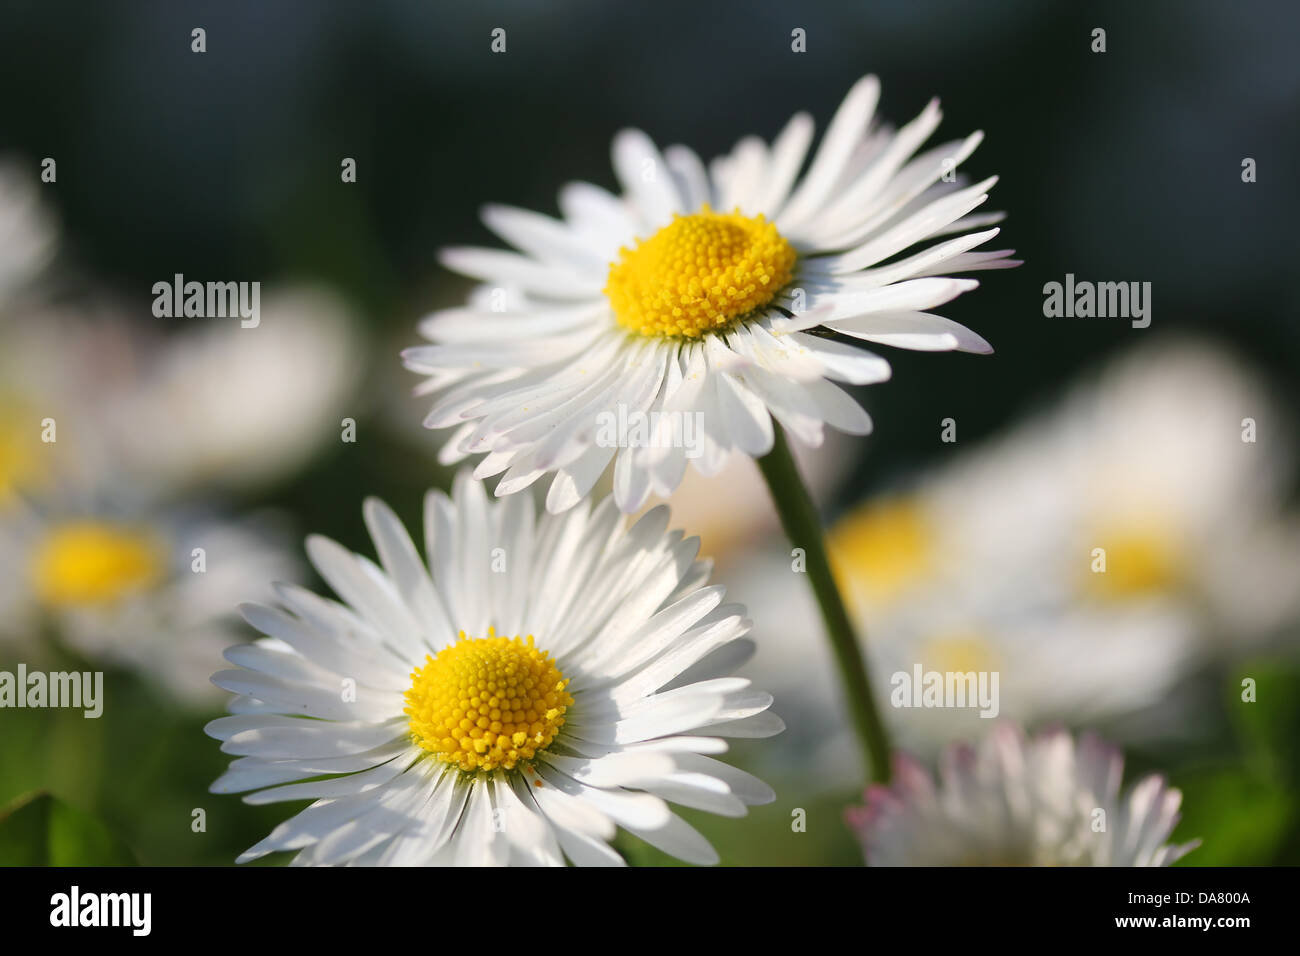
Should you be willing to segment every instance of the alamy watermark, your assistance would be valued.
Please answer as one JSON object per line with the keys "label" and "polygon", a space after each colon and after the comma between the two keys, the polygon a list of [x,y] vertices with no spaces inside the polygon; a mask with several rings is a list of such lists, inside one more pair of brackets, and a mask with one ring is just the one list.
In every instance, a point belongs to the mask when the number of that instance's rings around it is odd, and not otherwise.
{"label": "alamy watermark", "polygon": [[199,318],[240,318],[242,328],[256,328],[260,323],[260,281],[214,282],[185,281],[183,274],[177,273],[171,282],[157,281],[152,288],[154,299],[152,310],[155,317],[164,318],[194,317]]}
{"label": "alamy watermark", "polygon": [[84,718],[96,719],[101,716],[103,708],[103,672],[58,672],[28,671],[25,663],[18,663],[16,672],[0,671],[0,708],[61,708],[82,709]]}
{"label": "alamy watermark", "polygon": [[1108,282],[1076,281],[1073,274],[1067,273],[1064,283],[1052,281],[1043,286],[1044,301],[1043,310],[1044,317],[1091,318],[1129,318],[1133,328],[1145,329],[1152,323],[1152,282]]}
{"label": "alamy watermark", "polygon": [[699,411],[666,412],[658,411],[648,412],[629,408],[621,402],[615,410],[602,411],[596,416],[597,430],[595,441],[598,447],[635,448],[682,448],[687,459],[698,458],[702,453],[703,413]]}
{"label": "alamy watermark", "polygon": [[54,893],[50,899],[51,910],[49,920],[51,926],[59,928],[95,927],[115,927],[130,928],[134,936],[148,936],[151,931],[151,892],[98,893],[81,891],[79,885],[72,885],[67,893]]}
{"label": "alamy watermark", "polygon": [[896,708],[979,709],[981,718],[995,718],[1000,712],[999,671],[944,672],[923,670],[922,664],[916,663],[911,672],[897,671],[891,677],[890,703]]}

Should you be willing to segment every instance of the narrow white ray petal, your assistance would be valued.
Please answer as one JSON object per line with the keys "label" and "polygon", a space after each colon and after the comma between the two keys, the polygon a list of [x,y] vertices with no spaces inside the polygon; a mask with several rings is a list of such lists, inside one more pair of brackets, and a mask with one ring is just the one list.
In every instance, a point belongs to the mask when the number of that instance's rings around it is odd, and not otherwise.
{"label": "narrow white ray petal", "polygon": [[523,255],[498,249],[475,247],[450,247],[440,251],[439,260],[448,269],[482,281],[514,284],[531,293],[548,298],[574,300],[589,299],[599,295],[604,284],[604,276],[583,275],[537,262]]}
{"label": "narrow white ray petal", "polygon": [[275,787],[246,795],[242,801],[251,805],[263,805],[279,802],[340,797],[372,791],[406,770],[406,764],[398,758],[376,767],[347,775]]}
{"label": "narrow white ray petal", "polygon": [[566,184],[559,192],[559,207],[567,221],[587,238],[596,253],[607,262],[613,261],[621,247],[631,245],[636,236],[638,225],[623,201],[600,187],[584,182]]}
{"label": "narrow white ray petal", "polygon": [[860,348],[799,332],[782,337],[789,347],[799,349],[821,362],[826,369],[826,377],[856,385],[879,383],[890,379],[891,371],[886,360]]}
{"label": "narrow white ray petal", "polygon": [[685,862],[705,866],[715,865],[719,860],[718,855],[705,837],[678,816],[671,814],[669,820],[664,826],[653,829],[625,825],[626,829],[659,850]]}
{"label": "narrow white ray petal", "polygon": [[714,777],[702,773],[678,772],[659,779],[644,782],[639,785],[644,790],[678,805],[727,817],[744,817],[747,812],[746,804],[730,792],[726,784]]}
{"label": "narrow white ray petal", "polygon": [[642,130],[623,130],[614,137],[612,155],[615,172],[623,188],[631,197],[639,214],[641,227],[651,231],[656,230],[669,222],[675,212],[683,211],[683,202],[677,191],[667,164],[649,137]]}
{"label": "narrow white ray petal", "polygon": [[435,342],[466,342],[490,340],[508,341],[518,336],[539,337],[558,335],[605,317],[608,311],[608,302],[601,296],[588,302],[562,309],[531,309],[525,314],[489,311],[459,307],[446,309],[431,314],[418,322],[418,331],[424,337]]}
{"label": "narrow white ray petal", "polygon": [[923,312],[905,311],[871,313],[828,323],[828,327],[853,337],[895,347],[926,351],[958,350],[987,355],[994,350],[983,338],[965,327],[943,317]]}
{"label": "narrow white ray petal", "polygon": [[577,274],[593,273],[603,278],[609,264],[564,223],[532,211],[504,205],[490,204],[482,210],[481,217],[486,225],[506,241],[534,259],[568,269]]}
{"label": "narrow white ray petal", "polygon": [[719,211],[726,212],[749,208],[765,184],[769,170],[768,148],[761,139],[751,136],[741,140],[733,150],[731,167],[725,181],[713,178],[720,186]]}
{"label": "narrow white ray petal", "polygon": [[857,213],[864,215],[870,210],[870,203],[884,188],[902,165],[937,128],[942,117],[937,100],[931,100],[920,115],[897,132],[872,164],[837,197],[835,208],[826,222],[817,224],[818,232],[842,229],[851,224],[846,218]]}
{"label": "narrow white ray petal", "polygon": [[840,178],[850,158],[864,135],[872,117],[879,97],[879,82],[875,76],[867,76],[858,81],[852,88],[834,116],[807,173],[776,217],[776,225],[783,233],[819,210]]}
{"label": "narrow white ray petal", "polygon": [[745,211],[750,214],[762,214],[770,218],[785,202],[806,156],[814,131],[814,124],[810,115],[801,112],[794,115],[773,142],[768,178],[762,189]]}
{"label": "narrow white ray petal", "polygon": [[378,499],[371,497],[364,502],[363,513],[367,527],[383,565],[405,601],[415,619],[422,627],[425,638],[431,647],[441,647],[455,636],[443,604],[434,588],[427,569],[407,531],[392,509]]}
{"label": "narrow white ray petal", "polygon": [[677,178],[679,189],[683,198],[684,211],[696,212],[705,204],[716,205],[717,201],[703,163],[694,151],[682,145],[675,145],[667,148],[664,152],[665,159],[670,169]]}

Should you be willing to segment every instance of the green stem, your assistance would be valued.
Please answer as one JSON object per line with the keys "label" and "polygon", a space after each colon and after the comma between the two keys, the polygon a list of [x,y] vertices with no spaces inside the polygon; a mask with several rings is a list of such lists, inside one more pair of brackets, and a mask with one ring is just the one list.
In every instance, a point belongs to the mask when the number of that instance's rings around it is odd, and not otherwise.
{"label": "green stem", "polygon": [[865,766],[870,768],[870,778],[876,782],[887,782],[890,774],[890,751],[887,734],[873,696],[867,663],[831,571],[820,520],[815,506],[792,457],[782,429],[776,425],[773,450],[757,461],[771,493],[775,508],[791,544],[804,550],[807,573],[817,601],[843,684],[848,708],[863,751]]}

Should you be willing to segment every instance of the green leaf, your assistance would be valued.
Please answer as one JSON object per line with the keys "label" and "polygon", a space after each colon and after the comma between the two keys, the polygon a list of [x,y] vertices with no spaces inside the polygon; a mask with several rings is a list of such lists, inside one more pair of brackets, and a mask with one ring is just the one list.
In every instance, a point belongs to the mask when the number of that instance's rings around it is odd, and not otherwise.
{"label": "green leaf", "polygon": [[137,862],[132,852],[99,821],[48,793],[35,791],[20,796],[0,812],[0,866],[136,866]]}

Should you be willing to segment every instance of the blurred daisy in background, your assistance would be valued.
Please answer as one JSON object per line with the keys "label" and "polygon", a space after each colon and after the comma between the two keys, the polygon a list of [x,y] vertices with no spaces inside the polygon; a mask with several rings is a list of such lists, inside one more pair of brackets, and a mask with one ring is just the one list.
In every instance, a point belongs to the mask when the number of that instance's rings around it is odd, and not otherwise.
{"label": "blurred daisy in background", "polygon": [[[670,502],[675,520],[701,539],[701,554],[710,558],[718,569],[728,568],[755,547],[759,547],[781,533],[778,518],[772,506],[771,493],[753,459],[737,455],[730,457],[717,476],[707,477],[692,469],[685,473],[681,483],[668,500],[652,496],[645,509]],[[859,456],[851,438],[830,432],[820,450],[794,443],[791,452],[814,500],[820,502],[828,501],[853,468]],[[718,490],[725,487],[725,507],[720,506]]]}
{"label": "blurred daisy in background", "polygon": [[954,745],[943,755],[937,782],[923,766],[905,754],[896,755],[892,784],[868,786],[864,806],[851,809],[846,816],[861,843],[869,866],[1167,866],[1194,849],[1200,841],[1176,845],[1167,843],[1178,822],[1181,794],[1158,775],[1148,775],[1121,793],[1123,758],[1119,750],[1086,733],[1077,741],[1064,730],[1051,730],[1027,740],[1020,728],[1005,723],[973,746]]}
{"label": "blurred daisy in background", "polygon": [[357,392],[366,364],[366,354],[352,328],[353,315],[339,298],[320,285],[297,285],[265,290],[258,327],[245,329],[225,320],[200,320],[195,327],[169,339],[141,362],[138,376],[113,409],[112,422],[119,453],[132,461],[132,466],[174,493],[188,489],[237,491],[260,488],[300,470],[321,447],[340,438],[343,418],[360,416]]}
{"label": "blurred daisy in background", "polygon": [[[208,679],[224,648],[244,631],[233,609],[272,577],[294,579],[301,574],[281,518],[270,514],[235,518],[211,497],[174,483],[165,470],[154,471],[140,437],[127,438],[140,424],[124,411],[138,401],[136,389],[151,365],[185,342],[126,334],[127,326],[103,314],[44,308],[25,312],[23,321],[3,330],[6,409],[3,432],[8,452],[0,462],[0,486],[6,493],[0,504],[0,643],[31,658],[48,652],[41,642],[50,637],[91,661],[137,670],[189,706],[209,706],[216,698]],[[199,423],[181,418],[145,433],[164,462],[162,446],[200,442]],[[230,374],[215,361],[192,382],[199,391]],[[174,415],[185,406],[173,400],[169,408]]]}
{"label": "blurred daisy in background", "polygon": [[[10,320],[0,327],[0,638],[9,654],[42,655],[46,637],[96,662],[120,665],[142,673],[191,706],[207,706],[217,697],[208,679],[223,649],[245,632],[233,609],[273,579],[296,579],[302,570],[288,548],[284,520],[268,513],[236,518],[218,499],[228,492],[263,487],[302,465],[311,454],[338,435],[364,361],[346,309],[333,295],[315,287],[291,287],[266,295],[259,327],[243,329],[236,320],[199,320],[169,336],[146,331],[101,299],[83,307],[34,301],[9,305]],[[0,218],[19,221],[18,210],[0,203]]]}
{"label": "blurred daisy in background", "polygon": [[[773,419],[805,446],[821,446],[826,425],[855,436],[870,432],[870,418],[838,384],[872,384],[889,378],[886,360],[830,335],[919,350],[991,351],[986,342],[968,329],[929,312],[979,284],[945,275],[1013,265],[1009,251],[973,252],[996,235],[998,214],[975,214],[996,178],[968,185],[953,172],[981,142],[979,133],[914,154],[941,123],[937,101],[897,132],[875,121],[879,82],[867,76],[851,88],[801,178],[814,127],[808,114],[797,114],[771,145],[750,136],[708,167],[686,146],[659,149],[640,131],[621,132],[613,142],[613,166],[625,194],[617,197],[585,182],[566,186],[558,197],[563,220],[500,205],[485,209],[484,222],[519,251],[459,247],[443,252],[445,266],[482,282],[465,307],[437,311],[421,323],[420,332],[433,343],[404,351],[407,367],[428,377],[418,392],[440,395],[424,423],[431,429],[456,428],[443,447],[444,464],[482,453],[475,477],[501,476],[495,493],[509,495],[554,472],[545,502],[553,513],[571,507],[592,489],[613,459],[613,493],[621,509],[636,512],[651,495],[671,496],[690,462],[705,477],[719,473],[733,451],[756,459],[773,449]],[[630,416],[652,424],[644,442],[602,433]],[[918,244],[956,234],[897,259]]]}
{"label": "blurred daisy in background", "polygon": [[660,507],[629,526],[608,497],[593,508],[584,502],[561,517],[538,513],[528,495],[490,503],[484,486],[462,471],[451,496],[431,491],[425,501],[426,564],[395,514],[373,498],[363,508],[379,565],[324,538],[309,538],[307,555],[341,601],[323,599],[298,587],[277,586],[280,607],[246,606],[245,618],[269,637],[226,653],[239,668],[215,674],[212,681],[235,695],[230,716],[213,721],[207,729],[235,759],[213,792],[250,792],[248,803],[315,799],[240,857],[241,862],[279,851],[297,851],[296,864],[575,864],[618,865],[624,861],[608,844],[618,826],[682,861],[711,864],[718,858],[705,838],[670,809],[669,802],[730,817],[774,798],[766,784],[714,758],[727,749],[725,737],[770,737],[784,726],[768,709],[772,698],[730,674],[751,650],[744,607],[723,603],[723,588],[707,585],[709,565],[696,560],[698,541],[667,530],[668,510]]}
{"label": "blurred daisy in background", "polygon": [[19,295],[53,257],[57,244],[58,230],[54,215],[41,200],[39,186],[27,172],[27,165],[11,157],[0,158],[0,321],[5,317],[4,303]]}
{"label": "blurred daisy in background", "polygon": [[[1270,644],[1300,609],[1300,537],[1285,498],[1294,475],[1295,449],[1289,420],[1257,375],[1213,345],[1190,340],[1153,343],[1129,352],[1074,388],[1058,407],[945,468],[919,489],[930,528],[944,528],[931,553],[946,555],[927,569],[936,583],[966,573],[1001,602],[1032,608],[1067,608],[1109,620],[1120,614],[1163,613],[1183,619],[1201,654],[1238,656]],[[863,612],[870,618],[876,605],[864,599]]]}
{"label": "blurred daisy in background", "polygon": [[[877,694],[887,702],[897,672],[998,673],[999,715],[1023,722],[1105,723],[1108,733],[1129,740],[1198,735],[1206,726],[1202,695],[1172,693],[1196,669],[1237,660],[1263,648],[1291,646],[1300,597],[1300,536],[1285,499],[1294,457],[1286,421],[1265,388],[1248,369],[1208,345],[1180,341],[1151,344],[1107,365],[1047,412],[844,515],[830,531],[830,547],[842,589],[865,631]],[[791,555],[773,551],[747,556],[732,574],[733,590],[755,615],[759,650],[749,672],[772,690],[793,728],[786,737],[798,760],[816,763],[821,779],[847,781],[858,765],[838,708],[832,662],[818,639],[816,607],[788,583]],[[988,721],[975,709],[884,708],[899,743],[930,755],[947,739],[981,736]]]}
{"label": "blurred daisy in background", "polygon": [[0,530],[0,561],[7,582],[0,590],[0,641],[31,652],[34,638],[53,635],[64,647],[93,662],[126,668],[146,676],[189,707],[210,706],[216,697],[208,679],[224,648],[244,632],[233,612],[239,601],[266,588],[268,579],[297,577],[301,571],[287,549],[287,536],[276,515],[251,515],[242,520],[150,507],[80,506],[61,500],[58,513],[38,512],[21,505],[7,514]]}

